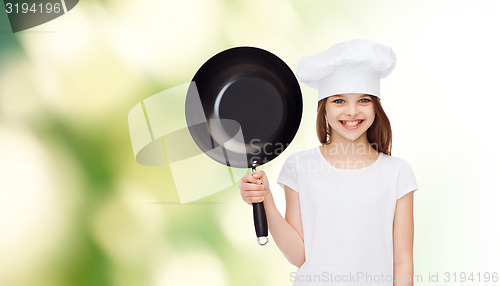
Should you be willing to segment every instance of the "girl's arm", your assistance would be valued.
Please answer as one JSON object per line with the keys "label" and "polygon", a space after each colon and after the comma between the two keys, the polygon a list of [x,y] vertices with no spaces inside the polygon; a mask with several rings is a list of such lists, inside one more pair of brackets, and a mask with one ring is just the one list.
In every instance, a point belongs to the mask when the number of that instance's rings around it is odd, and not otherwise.
{"label": "girl's arm", "polygon": [[[266,212],[268,227],[276,244],[288,261],[299,268],[305,261],[305,251],[303,237],[302,223],[300,214],[299,197],[297,192],[285,185],[286,207],[285,218],[281,215],[276,206],[265,174],[262,170],[258,170],[252,175],[244,175],[241,181],[240,188],[243,199],[248,203],[264,201],[264,205]],[[262,190],[257,186],[261,183],[256,178],[262,178]]]}
{"label": "girl's arm", "polygon": [[413,286],[413,240],[414,232],[413,209],[413,192],[410,192],[398,200],[397,201],[393,226],[393,253],[394,271],[393,275],[394,279],[394,286]]}
{"label": "girl's arm", "polygon": [[305,261],[305,251],[302,226],[299,203],[299,196],[297,192],[285,185],[286,209],[285,214],[285,218],[280,214],[274,202],[272,195],[269,194],[264,200],[264,204],[266,211],[269,229],[275,242],[288,261],[297,267],[300,267]]}

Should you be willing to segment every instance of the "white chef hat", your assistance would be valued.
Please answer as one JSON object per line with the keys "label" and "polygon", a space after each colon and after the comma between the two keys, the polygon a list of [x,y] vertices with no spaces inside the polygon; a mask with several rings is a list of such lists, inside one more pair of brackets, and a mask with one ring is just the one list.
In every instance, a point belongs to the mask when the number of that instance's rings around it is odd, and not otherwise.
{"label": "white chef hat", "polygon": [[390,47],[374,42],[362,39],[356,39],[348,41],[341,42],[322,52],[298,60],[297,76],[300,81],[313,88],[318,89],[318,101],[335,94],[356,93],[370,94],[380,98],[380,79],[389,75],[395,67],[396,61],[396,55]]}

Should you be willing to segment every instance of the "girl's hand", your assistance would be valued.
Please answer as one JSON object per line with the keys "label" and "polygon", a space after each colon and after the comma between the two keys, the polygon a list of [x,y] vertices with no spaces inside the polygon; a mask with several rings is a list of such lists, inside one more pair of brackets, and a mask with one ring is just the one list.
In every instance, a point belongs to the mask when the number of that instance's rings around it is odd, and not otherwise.
{"label": "girl's hand", "polygon": [[256,170],[253,175],[251,174],[245,174],[242,178],[239,186],[241,195],[244,201],[248,204],[250,204],[264,201],[268,196],[271,196],[271,193],[269,189],[269,184],[265,172],[261,170]]}

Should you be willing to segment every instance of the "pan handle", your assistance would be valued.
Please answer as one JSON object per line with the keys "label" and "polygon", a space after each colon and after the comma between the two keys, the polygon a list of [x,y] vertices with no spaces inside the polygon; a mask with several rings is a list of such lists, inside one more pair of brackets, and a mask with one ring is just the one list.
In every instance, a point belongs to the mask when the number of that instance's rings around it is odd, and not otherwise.
{"label": "pan handle", "polygon": [[[253,207],[253,211],[254,223],[257,239],[258,244],[262,246],[268,243],[268,231],[267,218],[263,202],[259,202],[257,203],[252,203]],[[255,171],[256,167],[256,163],[255,161],[252,165],[252,175]],[[261,238],[265,238],[265,242],[261,243]]]}

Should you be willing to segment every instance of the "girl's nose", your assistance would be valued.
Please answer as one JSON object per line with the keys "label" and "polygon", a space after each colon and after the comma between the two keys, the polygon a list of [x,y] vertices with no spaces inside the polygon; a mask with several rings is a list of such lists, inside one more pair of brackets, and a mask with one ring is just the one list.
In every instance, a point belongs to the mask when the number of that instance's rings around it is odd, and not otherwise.
{"label": "girl's nose", "polygon": [[347,107],[346,112],[345,112],[347,116],[355,117],[359,112],[358,108],[356,104],[349,104]]}

